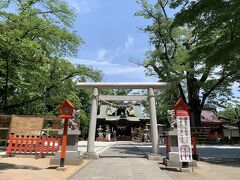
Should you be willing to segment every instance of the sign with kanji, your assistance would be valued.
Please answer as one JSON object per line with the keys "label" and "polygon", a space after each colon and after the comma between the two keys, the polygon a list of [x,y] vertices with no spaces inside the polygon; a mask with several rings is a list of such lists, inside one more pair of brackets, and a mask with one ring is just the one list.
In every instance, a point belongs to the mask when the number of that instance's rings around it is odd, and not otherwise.
{"label": "sign with kanji", "polygon": [[191,140],[190,125],[190,121],[189,116],[177,116],[177,120],[178,138],[178,142],[179,156],[180,162],[191,162],[192,160],[192,153]]}
{"label": "sign with kanji", "polygon": [[182,99],[180,99],[176,104],[174,107],[175,112],[176,116],[177,125],[178,135],[178,142],[179,156],[180,162],[191,162],[192,160],[192,153],[191,140],[190,121],[188,110],[189,108],[187,104],[186,105]]}

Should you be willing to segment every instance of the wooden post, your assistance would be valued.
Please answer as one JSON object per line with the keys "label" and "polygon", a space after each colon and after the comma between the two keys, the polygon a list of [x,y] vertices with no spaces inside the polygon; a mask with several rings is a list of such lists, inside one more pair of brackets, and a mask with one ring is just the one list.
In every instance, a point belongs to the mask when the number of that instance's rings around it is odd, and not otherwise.
{"label": "wooden post", "polygon": [[29,136],[27,134],[25,141],[25,145],[24,154],[26,154],[29,149]]}
{"label": "wooden post", "polygon": [[197,137],[195,133],[193,136],[193,158],[194,160],[198,160],[198,156],[197,147]]}
{"label": "wooden post", "polygon": [[68,120],[72,118],[72,115],[74,111],[74,108],[71,102],[67,99],[66,99],[64,103],[59,106],[58,107],[60,111],[61,115],[60,113],[60,118],[64,119],[64,126],[62,138],[62,145],[61,154],[60,163],[60,167],[64,167],[65,156],[66,152],[67,139],[68,127]]}
{"label": "wooden post", "polygon": [[34,136],[30,137],[30,149],[29,151],[31,154],[34,148]]}
{"label": "wooden post", "polygon": [[24,135],[22,135],[20,139],[20,142],[19,153],[23,152],[22,151],[24,139]]}
{"label": "wooden post", "polygon": [[168,136],[165,136],[165,140],[166,148],[166,157],[168,157],[168,152],[169,154],[170,150],[168,139]]}
{"label": "wooden post", "polygon": [[53,155],[55,151],[55,146],[56,138],[54,137],[52,139],[51,137],[52,146],[51,150],[52,152]]}
{"label": "wooden post", "polygon": [[14,137],[14,135],[12,132],[9,137],[9,143],[6,153],[6,155],[8,158],[12,150],[13,141]]}
{"label": "wooden post", "polygon": [[[35,137],[34,135],[33,139],[35,144],[35,148],[34,151],[35,149],[35,154],[37,154],[38,150],[41,149],[41,145],[39,148],[39,144],[42,145],[38,142],[40,141],[40,137],[39,136]],[[35,142],[35,140],[36,140],[36,141]]]}
{"label": "wooden post", "polygon": [[60,167],[64,167],[65,156],[66,152],[67,137],[68,129],[68,120],[69,119],[65,118],[64,123],[64,128],[62,138],[62,145],[61,156],[60,163]]}
{"label": "wooden post", "polygon": [[19,136],[17,134],[15,138],[12,139],[15,139],[14,152],[15,154],[18,149],[18,144]]}

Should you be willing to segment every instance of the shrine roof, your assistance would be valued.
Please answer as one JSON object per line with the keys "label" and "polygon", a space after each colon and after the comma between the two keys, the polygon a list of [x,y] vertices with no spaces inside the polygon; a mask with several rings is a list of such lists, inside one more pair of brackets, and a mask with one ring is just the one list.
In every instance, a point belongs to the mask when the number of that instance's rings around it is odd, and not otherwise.
{"label": "shrine roof", "polygon": [[219,125],[226,124],[227,122],[226,120],[219,118],[218,117],[214,112],[213,110],[202,110],[201,117],[201,124],[214,124]]}

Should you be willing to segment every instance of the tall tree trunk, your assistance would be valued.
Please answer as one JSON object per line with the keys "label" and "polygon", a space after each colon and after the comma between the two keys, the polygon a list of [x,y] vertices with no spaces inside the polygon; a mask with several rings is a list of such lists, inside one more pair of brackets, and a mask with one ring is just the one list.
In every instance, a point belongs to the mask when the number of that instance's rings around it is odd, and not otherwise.
{"label": "tall tree trunk", "polygon": [[191,105],[190,111],[190,117],[191,123],[191,127],[200,127],[201,125],[201,110],[200,106],[197,105],[197,101],[191,101],[191,104],[189,102],[190,107]]}
{"label": "tall tree trunk", "polygon": [[188,95],[188,104],[190,107],[190,114],[191,126],[194,127],[199,127],[201,124],[201,109],[202,111],[200,100],[199,93],[198,80],[196,78],[192,77],[188,77],[187,81]]}

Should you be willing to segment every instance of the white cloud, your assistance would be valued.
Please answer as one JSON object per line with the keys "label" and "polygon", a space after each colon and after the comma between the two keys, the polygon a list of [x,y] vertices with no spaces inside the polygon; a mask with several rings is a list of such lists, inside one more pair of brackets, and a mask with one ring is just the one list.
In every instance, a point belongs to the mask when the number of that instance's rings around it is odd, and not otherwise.
{"label": "white cloud", "polygon": [[99,49],[97,53],[97,60],[105,60],[106,58],[107,50],[103,48],[101,49]]}
{"label": "white cloud", "polygon": [[72,62],[75,64],[82,64],[93,67],[95,69],[102,70],[102,71],[104,75],[104,81],[112,81],[121,82],[119,81],[126,82],[132,82],[136,81],[137,82],[156,81],[156,79],[152,77],[146,77],[144,71],[144,67],[136,67],[128,65],[124,65],[115,63],[113,63],[106,61],[98,61],[86,59],[76,58],[71,58]]}
{"label": "white cloud", "polygon": [[133,37],[129,35],[127,40],[124,44],[125,49],[127,50],[133,46],[134,42],[134,38]]}
{"label": "white cloud", "polygon": [[99,2],[96,0],[67,0],[69,1],[65,0],[69,5],[69,6],[74,8],[79,13],[88,13],[95,9],[97,9],[99,6]]}
{"label": "white cloud", "polygon": [[78,58],[67,58],[65,59],[69,59],[75,64],[84,64],[84,65],[96,67],[101,66],[119,66],[119,64],[109,63],[111,62],[105,61],[98,61],[86,59]]}
{"label": "white cloud", "polygon": [[[126,41],[121,45],[111,50],[107,50],[103,48],[97,51],[97,60],[102,60],[113,61],[117,58],[125,56],[129,54],[130,47],[131,48],[132,48],[134,44],[134,38],[130,35],[129,35]],[[109,56],[106,56],[107,55]]]}

